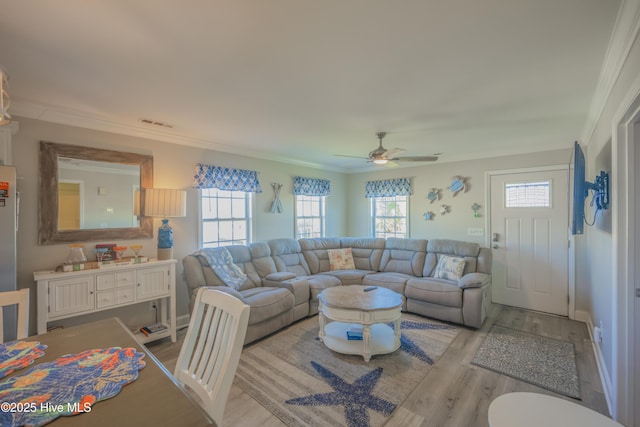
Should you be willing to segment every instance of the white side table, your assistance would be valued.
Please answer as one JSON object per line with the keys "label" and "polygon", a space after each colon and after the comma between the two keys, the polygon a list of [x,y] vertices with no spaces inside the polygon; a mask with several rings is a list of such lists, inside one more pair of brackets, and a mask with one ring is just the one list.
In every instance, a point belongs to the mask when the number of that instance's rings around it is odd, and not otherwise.
{"label": "white side table", "polygon": [[564,399],[544,394],[523,392],[502,394],[490,404],[488,412],[489,427],[552,427],[556,426],[569,427],[621,427],[622,425],[611,419],[597,412],[583,406]]}

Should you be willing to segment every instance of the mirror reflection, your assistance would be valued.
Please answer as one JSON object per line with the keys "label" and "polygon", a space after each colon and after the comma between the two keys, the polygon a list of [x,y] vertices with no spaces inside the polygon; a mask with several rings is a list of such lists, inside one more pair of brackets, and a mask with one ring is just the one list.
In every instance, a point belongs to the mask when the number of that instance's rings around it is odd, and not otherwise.
{"label": "mirror reflection", "polygon": [[97,161],[60,156],[58,160],[58,230],[76,230],[139,227],[138,212],[140,192],[140,169],[138,165],[134,165]]}

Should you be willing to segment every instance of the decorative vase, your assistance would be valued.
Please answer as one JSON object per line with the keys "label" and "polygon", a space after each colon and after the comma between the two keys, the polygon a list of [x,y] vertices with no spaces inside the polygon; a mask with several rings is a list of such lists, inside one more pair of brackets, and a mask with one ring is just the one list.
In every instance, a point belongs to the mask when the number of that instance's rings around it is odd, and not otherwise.
{"label": "decorative vase", "polygon": [[172,259],[173,237],[173,231],[168,219],[162,219],[162,224],[158,230],[158,259],[161,260]]}

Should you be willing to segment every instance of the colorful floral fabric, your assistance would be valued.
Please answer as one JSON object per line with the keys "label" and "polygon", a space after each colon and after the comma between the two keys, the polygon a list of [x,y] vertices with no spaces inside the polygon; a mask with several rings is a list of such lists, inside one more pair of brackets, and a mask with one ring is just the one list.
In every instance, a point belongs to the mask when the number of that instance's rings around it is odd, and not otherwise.
{"label": "colorful floral fabric", "polygon": [[328,256],[329,257],[330,271],[341,270],[351,270],[355,269],[355,267],[351,248],[345,248],[343,249],[331,249],[327,250]]}
{"label": "colorful floral fabric", "polygon": [[54,361],[38,364],[24,373],[11,377],[0,384],[0,401],[4,405],[0,414],[0,426],[41,426],[50,422],[61,416],[67,416],[90,412],[93,404],[114,396],[120,392],[123,386],[137,379],[139,370],[145,366],[143,359],[145,355],[134,348],[111,347],[104,349],[95,349],[60,357]]}
{"label": "colorful floral fabric", "polygon": [[24,368],[32,364],[35,359],[42,357],[47,346],[43,345],[38,342],[20,341],[13,341],[8,343],[0,344],[0,378],[3,378],[17,370]]}

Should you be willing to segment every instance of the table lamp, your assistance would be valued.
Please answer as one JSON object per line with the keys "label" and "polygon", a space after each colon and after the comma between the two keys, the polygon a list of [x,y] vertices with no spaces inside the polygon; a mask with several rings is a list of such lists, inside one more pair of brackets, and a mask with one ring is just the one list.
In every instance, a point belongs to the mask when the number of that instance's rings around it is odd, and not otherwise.
{"label": "table lamp", "polygon": [[186,192],[182,190],[150,188],[144,190],[145,199],[144,208],[145,216],[162,217],[162,224],[158,230],[158,260],[165,260],[173,258],[173,231],[169,223],[168,218],[182,217],[186,216]]}

